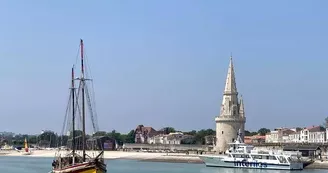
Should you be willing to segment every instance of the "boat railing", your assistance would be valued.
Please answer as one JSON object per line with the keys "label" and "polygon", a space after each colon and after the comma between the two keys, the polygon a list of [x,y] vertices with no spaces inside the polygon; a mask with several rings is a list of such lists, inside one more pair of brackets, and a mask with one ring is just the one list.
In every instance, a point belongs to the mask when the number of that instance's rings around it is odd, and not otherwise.
{"label": "boat railing", "polygon": [[291,155],[296,156],[301,155],[301,152],[295,151],[283,151],[282,153],[285,155]]}
{"label": "boat railing", "polygon": [[271,151],[261,150],[251,150],[251,154],[272,154]]}
{"label": "boat railing", "polygon": [[275,150],[264,150],[254,149],[256,150],[252,150],[251,153],[254,154],[263,154],[278,155],[296,155],[296,156],[301,154],[300,152],[292,151]]}

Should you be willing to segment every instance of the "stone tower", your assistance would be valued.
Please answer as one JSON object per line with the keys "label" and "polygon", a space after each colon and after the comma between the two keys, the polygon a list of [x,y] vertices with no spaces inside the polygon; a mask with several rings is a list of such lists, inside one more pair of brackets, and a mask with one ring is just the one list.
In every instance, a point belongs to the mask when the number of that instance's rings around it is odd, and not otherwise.
{"label": "stone tower", "polygon": [[215,118],[216,124],[216,152],[225,152],[228,148],[228,143],[234,142],[236,140],[239,129],[240,129],[242,134],[241,136],[244,141],[244,132],[246,119],[244,109],[244,105],[242,97],[238,101],[238,95],[235,78],[234,68],[232,60],[232,57],[230,57],[229,67],[224,90],[222,103],[220,113],[220,115]]}

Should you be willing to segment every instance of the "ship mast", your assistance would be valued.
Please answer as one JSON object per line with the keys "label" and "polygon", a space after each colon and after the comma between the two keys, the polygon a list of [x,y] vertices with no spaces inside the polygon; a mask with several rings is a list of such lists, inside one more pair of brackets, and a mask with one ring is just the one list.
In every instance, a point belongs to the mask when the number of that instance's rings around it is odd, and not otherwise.
{"label": "ship mast", "polygon": [[72,84],[71,88],[72,96],[72,151],[73,161],[73,165],[75,162],[75,135],[76,137],[75,130],[75,95],[74,78],[74,65],[72,68]]}
{"label": "ship mast", "polygon": [[85,161],[86,153],[85,154],[86,146],[86,140],[85,123],[85,88],[84,90],[85,85],[84,72],[84,67],[83,46],[83,41],[81,38],[80,42],[81,50],[81,79],[80,77],[81,82],[82,102],[82,143],[83,157],[83,161]]}

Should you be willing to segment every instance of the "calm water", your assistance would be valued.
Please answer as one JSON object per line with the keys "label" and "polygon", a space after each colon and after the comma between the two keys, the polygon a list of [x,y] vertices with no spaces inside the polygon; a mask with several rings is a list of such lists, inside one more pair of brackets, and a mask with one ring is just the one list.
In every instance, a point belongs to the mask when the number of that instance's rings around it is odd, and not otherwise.
{"label": "calm water", "polygon": [[[216,168],[206,167],[202,164],[191,164],[171,163],[149,162],[141,162],[130,160],[108,160],[107,165],[108,173],[291,173],[327,173],[328,170],[314,170],[292,171],[286,171],[264,170],[240,169],[220,168]],[[0,173],[47,173],[50,171],[52,158],[42,158],[20,157],[0,157]]]}

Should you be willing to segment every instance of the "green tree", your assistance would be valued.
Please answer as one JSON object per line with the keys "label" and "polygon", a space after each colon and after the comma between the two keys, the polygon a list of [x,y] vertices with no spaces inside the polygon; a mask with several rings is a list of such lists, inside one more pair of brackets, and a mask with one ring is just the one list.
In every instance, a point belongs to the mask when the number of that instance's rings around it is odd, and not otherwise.
{"label": "green tree", "polygon": [[264,135],[269,132],[270,132],[270,129],[265,128],[261,128],[258,130],[258,134],[263,135]]}
{"label": "green tree", "polygon": [[171,127],[167,127],[167,133],[172,133],[176,132],[175,128]]}
{"label": "green tree", "polygon": [[115,131],[117,130],[112,130],[112,132],[106,134],[107,136],[112,138],[115,139],[118,144],[121,145],[123,144],[123,140],[121,134],[117,132]]}
{"label": "green tree", "polygon": [[53,132],[52,131],[48,131],[43,133],[38,136],[39,144],[40,145],[46,147],[57,147],[58,145],[58,139],[57,135]]}
{"label": "green tree", "polygon": [[328,128],[328,117],[326,117],[324,123],[323,127],[324,125],[324,127]]}
{"label": "green tree", "polygon": [[[76,130],[74,131],[75,133],[75,137],[82,136],[82,132],[83,134],[82,130]],[[71,131],[69,137],[70,138],[72,138],[73,133]]]}
{"label": "green tree", "polygon": [[65,135],[61,135],[63,136],[59,136],[58,139],[58,146],[67,146],[67,141],[68,143],[69,136]]}
{"label": "green tree", "polygon": [[135,143],[135,132],[136,131],[132,130],[125,136],[124,143]]}
{"label": "green tree", "polygon": [[297,127],[296,130],[297,131],[301,131],[303,129],[301,127]]}
{"label": "green tree", "polygon": [[37,144],[37,136],[35,135],[31,135],[27,137],[28,143],[31,144]]}
{"label": "green tree", "polygon": [[195,136],[196,145],[197,144],[199,144],[204,145],[205,143],[205,136],[211,135],[215,135],[215,131],[211,129],[203,129],[199,131],[198,131]]}
{"label": "green tree", "polygon": [[251,132],[247,130],[245,130],[245,136],[253,136],[258,134],[258,132]]}
{"label": "green tree", "polygon": [[193,138],[186,138],[182,140],[181,139],[181,144],[196,144],[196,142],[197,142],[195,137],[191,137]]}
{"label": "green tree", "polygon": [[196,130],[191,130],[193,131],[186,132],[183,134],[195,136],[197,132]]}
{"label": "green tree", "polygon": [[99,131],[95,133],[91,136],[106,136],[106,132],[104,131]]}

